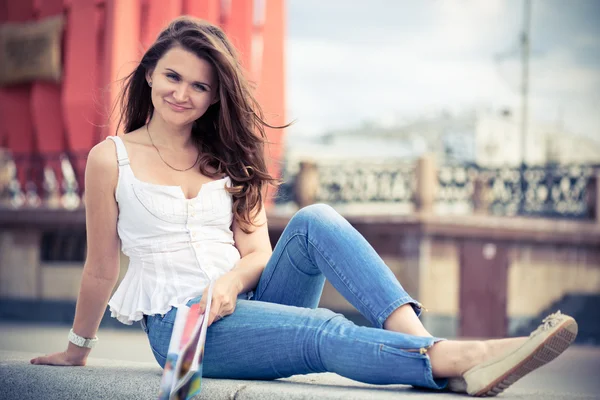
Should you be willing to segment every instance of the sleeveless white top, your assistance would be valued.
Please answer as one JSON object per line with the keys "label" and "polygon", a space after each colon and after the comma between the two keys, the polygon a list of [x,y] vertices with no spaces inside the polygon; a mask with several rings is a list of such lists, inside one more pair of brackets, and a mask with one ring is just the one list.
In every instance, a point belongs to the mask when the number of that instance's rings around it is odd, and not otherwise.
{"label": "sleeveless white top", "polygon": [[119,173],[115,197],[119,208],[117,227],[123,253],[129,257],[130,263],[125,276],[109,302],[111,315],[126,325],[141,320],[144,315],[165,314],[174,306],[184,305],[189,300],[202,294],[210,281],[215,280],[232,269],[241,256],[235,246],[231,225],[233,220],[232,197],[224,188],[233,184],[229,177],[204,184],[196,197],[187,200],[180,186],[168,186],[147,183],[136,179],[130,166],[127,151],[120,136],[108,136],[116,145]]}

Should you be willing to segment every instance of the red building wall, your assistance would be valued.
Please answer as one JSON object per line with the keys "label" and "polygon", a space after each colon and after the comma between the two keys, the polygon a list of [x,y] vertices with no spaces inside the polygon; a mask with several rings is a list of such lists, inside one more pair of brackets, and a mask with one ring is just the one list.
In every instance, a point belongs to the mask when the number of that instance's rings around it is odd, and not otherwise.
{"label": "red building wall", "polygon": [[[27,181],[35,181],[39,189],[41,183],[32,173],[32,156],[38,155],[60,175],[58,157],[62,153],[68,154],[81,186],[86,156],[91,147],[108,135],[116,134],[117,115],[108,116],[120,90],[119,81],[131,71],[142,54],[140,43],[145,47],[152,43],[162,28],[173,18],[183,14],[199,17],[222,26],[241,53],[243,65],[258,88],[257,95],[271,124],[281,124],[285,122],[284,62],[285,0],[267,0],[255,4],[253,0],[46,0],[0,0],[0,23],[34,21],[61,14],[66,18],[62,47],[63,53],[62,79],[60,83],[38,81],[10,86],[0,87],[0,145],[8,148],[16,158],[19,181],[23,187]],[[283,130],[268,130],[270,170],[275,176],[279,176],[278,162],[281,158]],[[264,10],[254,10],[258,5],[264,5]],[[256,22],[255,15],[265,16]],[[252,48],[257,42],[263,45]]]}

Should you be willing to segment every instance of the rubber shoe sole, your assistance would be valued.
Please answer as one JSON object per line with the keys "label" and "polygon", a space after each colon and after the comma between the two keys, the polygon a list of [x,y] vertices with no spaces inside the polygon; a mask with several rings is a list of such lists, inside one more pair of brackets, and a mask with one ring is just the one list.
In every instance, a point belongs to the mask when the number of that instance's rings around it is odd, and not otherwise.
{"label": "rubber shoe sole", "polygon": [[553,360],[568,348],[577,336],[578,328],[576,321],[571,317],[559,313],[550,315],[557,321],[555,325],[541,331],[536,334],[537,330],[532,335],[524,344],[510,353],[486,362],[471,369],[463,375],[467,385],[467,393],[475,397],[495,396],[527,374]]}

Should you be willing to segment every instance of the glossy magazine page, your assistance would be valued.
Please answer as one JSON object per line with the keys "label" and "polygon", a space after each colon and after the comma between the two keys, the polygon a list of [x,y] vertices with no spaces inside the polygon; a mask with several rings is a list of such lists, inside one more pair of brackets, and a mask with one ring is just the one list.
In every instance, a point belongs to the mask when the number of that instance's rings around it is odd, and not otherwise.
{"label": "glossy magazine page", "polygon": [[180,341],[189,310],[187,306],[183,306],[178,308],[170,341],[167,357],[164,368],[159,393],[159,400],[168,400],[175,381],[175,370],[179,356]]}
{"label": "glossy magazine page", "polygon": [[[178,309],[161,383],[159,395],[159,400],[174,399],[190,399],[200,392],[201,386],[202,366],[208,319],[199,314],[199,304],[195,304],[190,307],[185,306]],[[206,310],[210,310],[212,295],[212,282],[207,293],[208,297]]]}

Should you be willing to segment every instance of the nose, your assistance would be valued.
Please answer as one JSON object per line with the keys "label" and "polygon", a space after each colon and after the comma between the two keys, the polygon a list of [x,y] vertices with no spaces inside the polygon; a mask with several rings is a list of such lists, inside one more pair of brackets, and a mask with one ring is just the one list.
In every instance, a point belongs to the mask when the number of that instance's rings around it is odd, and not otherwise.
{"label": "nose", "polygon": [[188,96],[187,93],[187,85],[185,84],[181,84],[176,87],[176,88],[173,94],[173,98],[179,103],[182,103],[186,101]]}

